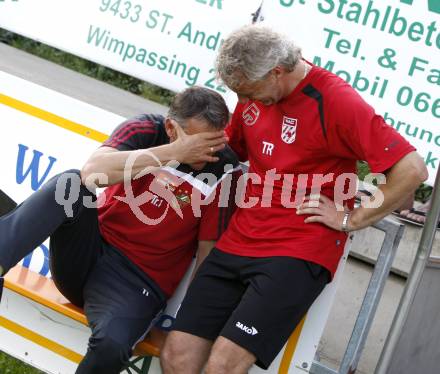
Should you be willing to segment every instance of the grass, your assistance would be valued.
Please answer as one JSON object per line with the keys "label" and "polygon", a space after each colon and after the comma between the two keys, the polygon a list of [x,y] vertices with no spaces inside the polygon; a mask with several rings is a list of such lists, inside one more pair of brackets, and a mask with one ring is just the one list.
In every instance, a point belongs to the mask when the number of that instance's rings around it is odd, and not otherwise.
{"label": "grass", "polygon": [[27,365],[21,361],[14,358],[0,351],[0,373],[3,374],[42,374],[43,372],[28,365]]}

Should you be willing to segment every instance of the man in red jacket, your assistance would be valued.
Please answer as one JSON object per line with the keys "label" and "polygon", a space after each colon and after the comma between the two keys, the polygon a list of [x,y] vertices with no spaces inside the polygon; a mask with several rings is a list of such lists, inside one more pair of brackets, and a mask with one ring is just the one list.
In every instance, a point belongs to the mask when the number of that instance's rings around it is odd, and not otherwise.
{"label": "man in red jacket", "polygon": [[[247,26],[230,35],[223,44],[217,60],[218,73],[227,86],[237,93],[239,101],[227,130],[230,145],[243,161],[249,160],[249,172],[253,175],[252,182],[247,184],[246,199],[254,203],[236,211],[228,228],[201,267],[190,287],[179,311],[174,329],[168,337],[162,355],[162,366],[166,374],[199,374],[204,366],[206,374],[245,374],[254,363],[263,368],[268,368],[308,309],[332,277],[342,255],[348,232],[367,227],[392,211],[427,178],[427,171],[422,159],[411,145],[391,127],[344,81],[335,75],[304,60],[299,49],[287,38],[261,26]],[[386,173],[387,183],[380,186],[373,198],[384,201],[370,208],[363,206],[353,209],[352,199],[348,199],[346,209],[343,208],[346,179],[356,179],[356,160],[367,160],[373,173]]]}
{"label": "man in red jacket", "polygon": [[[77,369],[79,374],[115,374],[120,372],[131,356],[132,348],[147,332],[182,278],[198,248],[197,263],[202,261],[226,227],[234,209],[233,193],[220,200],[219,195],[223,179],[232,183],[239,174],[239,163],[231,149],[225,145],[224,129],[229,118],[229,111],[222,97],[213,91],[199,87],[192,87],[175,96],[167,117],[145,114],[133,118],[118,126],[107,141],[93,153],[81,171],[71,170],[57,175],[15,209],[0,217],[0,276],[4,274],[50,235],[50,266],[53,279],[61,293],[74,304],[83,308],[92,331],[87,353]],[[93,187],[107,187],[96,203]],[[10,207],[10,201],[3,196],[2,201]],[[0,293],[3,281],[0,277]]]}

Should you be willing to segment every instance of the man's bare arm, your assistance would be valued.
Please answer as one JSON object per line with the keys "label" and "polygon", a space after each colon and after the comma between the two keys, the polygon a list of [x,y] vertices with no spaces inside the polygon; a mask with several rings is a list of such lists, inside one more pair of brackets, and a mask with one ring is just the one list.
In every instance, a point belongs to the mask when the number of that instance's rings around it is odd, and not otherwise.
{"label": "man's bare arm", "polygon": [[360,207],[353,210],[349,218],[348,225],[349,230],[357,230],[368,226],[378,221],[393,211],[401,206],[403,200],[413,193],[428,177],[428,172],[424,162],[417,152],[412,152],[401,159],[390,169],[386,176],[386,183],[378,187],[383,194],[383,202],[380,207],[376,208]]}
{"label": "man's bare arm", "polygon": [[[157,168],[165,165],[171,161],[175,161],[187,164],[201,162],[215,162],[219,159],[212,154],[224,148],[227,139],[222,131],[200,133],[193,135],[189,135],[185,134],[178,124],[172,121],[178,135],[177,140],[172,143],[146,149],[142,149],[130,151],[119,151],[111,147],[102,147],[95,151],[84,165],[81,171],[81,177],[83,184],[93,186],[104,187],[122,182],[125,178],[131,180],[148,167]],[[96,174],[103,174],[107,177],[99,180]],[[127,164],[131,159],[130,168],[126,170]]]}
{"label": "man's bare arm", "polygon": [[[347,227],[349,231],[358,230],[366,227],[378,221],[399,207],[404,199],[415,191],[428,177],[428,172],[423,160],[416,152],[411,152],[391,167],[386,176],[387,177],[386,184],[380,185],[373,198],[383,194],[383,203],[378,207],[372,208],[361,206],[353,210],[349,217]],[[324,196],[321,196],[319,207],[313,207],[313,203],[306,201],[298,207],[297,214],[304,215],[312,215],[304,220],[307,223],[317,222],[322,223],[336,230],[341,230],[345,212],[336,210],[334,202]]]}
{"label": "man's bare arm", "polygon": [[[82,183],[87,186],[95,183],[99,187],[104,187],[116,184],[121,182],[125,179],[131,180],[147,167],[155,168],[160,166],[160,164],[165,165],[172,160],[176,160],[173,156],[173,152],[169,144],[149,149],[143,149],[131,151],[119,151],[114,148],[105,146],[98,149],[94,152],[82,168],[81,173]],[[104,174],[106,178],[98,180],[96,174]],[[129,159],[133,160],[130,169],[127,168]]]}

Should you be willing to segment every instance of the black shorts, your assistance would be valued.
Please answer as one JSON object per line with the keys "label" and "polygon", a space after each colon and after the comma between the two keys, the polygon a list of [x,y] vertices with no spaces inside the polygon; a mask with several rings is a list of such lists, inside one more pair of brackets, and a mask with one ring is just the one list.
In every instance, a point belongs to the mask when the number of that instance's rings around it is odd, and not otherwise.
{"label": "black shorts", "polygon": [[265,370],[269,367],[309,308],[330,280],[330,272],[319,265],[302,260],[288,257],[273,257],[257,258],[245,257],[229,254],[214,248],[201,266],[190,287],[179,311],[173,329],[195,335],[213,341],[219,336],[227,338],[254,354],[257,358],[256,364]]}

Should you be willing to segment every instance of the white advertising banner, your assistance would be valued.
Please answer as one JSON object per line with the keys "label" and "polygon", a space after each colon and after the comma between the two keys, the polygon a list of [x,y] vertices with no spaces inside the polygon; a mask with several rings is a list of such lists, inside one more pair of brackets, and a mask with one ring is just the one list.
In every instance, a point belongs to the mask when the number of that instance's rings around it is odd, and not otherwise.
{"label": "white advertising banner", "polygon": [[[440,161],[440,0],[264,0],[262,14],[265,23],[291,36],[303,49],[305,58],[337,74],[347,81],[395,128],[415,146],[424,158],[430,174],[428,183],[433,183]],[[224,96],[231,110],[236,102],[235,95],[215,80],[214,60],[222,41],[232,30],[250,23],[262,0],[235,1],[231,0],[82,0],[74,2],[63,0],[0,0],[0,27],[7,29],[166,88],[177,91],[191,85],[202,85],[216,90]]]}
{"label": "white advertising banner", "polygon": [[0,2],[0,27],[37,40],[52,46],[174,91],[180,91],[188,86],[197,85],[205,86],[216,90],[225,96],[232,107],[236,98],[215,80],[214,67],[215,56],[225,36],[233,30],[251,22],[253,13],[260,7],[261,0],[238,1],[234,0],[84,0],[71,1],[64,0],[8,0]]}
{"label": "white advertising banner", "polygon": [[[2,160],[2,175],[0,188],[17,202],[21,202],[53,176],[67,169],[80,169],[90,155],[108,135],[124,118],[114,114],[23,80],[0,71],[0,123],[5,135],[0,137],[0,156]],[[24,264],[43,275],[50,275],[48,263],[48,241],[25,259]]]}
{"label": "white advertising banner", "polygon": [[290,36],[303,50],[303,56],[310,61],[337,74],[351,84],[385,119],[391,125],[411,142],[424,158],[430,174],[429,183],[433,184],[440,161],[440,0],[270,0],[264,2],[262,12],[264,23]]}

